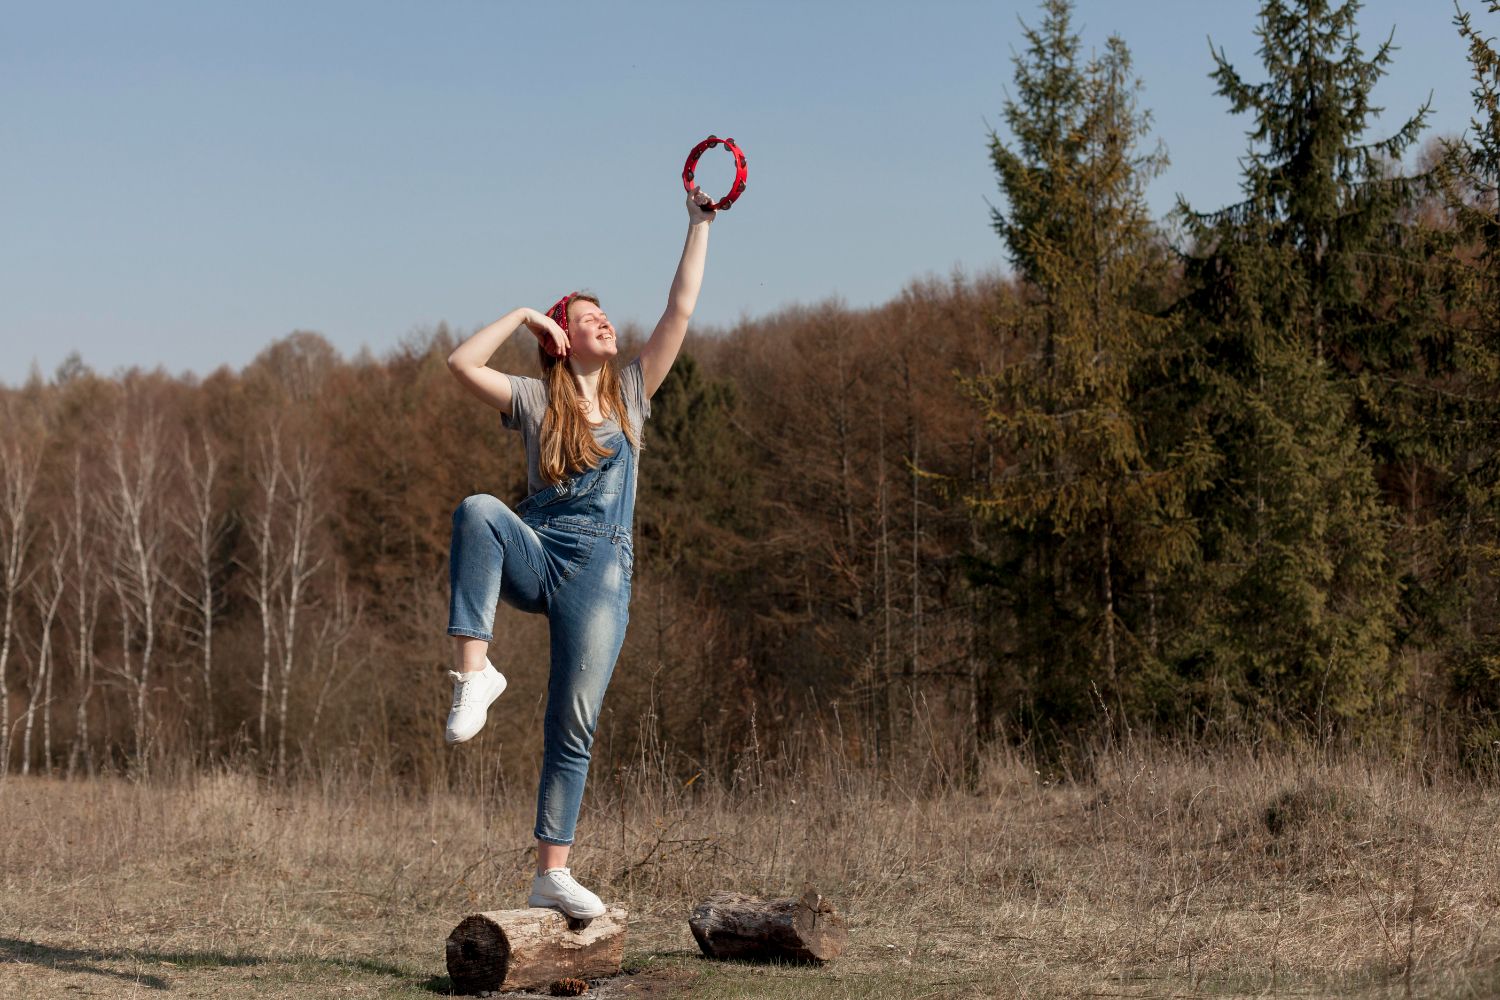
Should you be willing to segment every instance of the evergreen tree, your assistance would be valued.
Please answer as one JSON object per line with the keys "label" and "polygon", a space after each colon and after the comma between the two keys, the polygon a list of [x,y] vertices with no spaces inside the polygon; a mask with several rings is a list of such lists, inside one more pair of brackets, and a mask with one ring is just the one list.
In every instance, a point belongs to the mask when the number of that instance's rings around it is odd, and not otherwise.
{"label": "evergreen tree", "polygon": [[1243,162],[1244,202],[1208,216],[1184,212],[1195,247],[1188,259],[1192,345],[1179,359],[1195,421],[1212,430],[1221,465],[1214,486],[1194,502],[1203,532],[1205,573],[1181,594],[1177,610],[1187,625],[1176,653],[1182,671],[1198,683],[1205,700],[1228,694],[1233,702],[1322,730],[1378,711],[1400,683],[1399,663],[1391,655],[1397,624],[1397,568],[1387,556],[1390,513],[1377,485],[1378,451],[1398,445],[1384,409],[1383,372],[1408,364],[1437,307],[1424,293],[1394,310],[1380,293],[1382,279],[1415,273],[1422,247],[1403,226],[1402,214],[1422,191],[1420,181],[1392,174],[1392,165],[1419,135],[1427,112],[1424,105],[1388,139],[1365,142],[1373,86],[1384,73],[1394,46],[1389,38],[1367,59],[1357,43],[1357,0],[1265,0],[1257,29],[1266,81],[1251,84],[1216,50],[1213,78],[1234,112],[1252,115],[1251,146]]}
{"label": "evergreen tree", "polygon": [[1153,620],[1157,587],[1195,548],[1182,512],[1184,499],[1202,467],[1180,456],[1151,454],[1139,384],[1143,371],[1173,327],[1149,307],[1165,283],[1167,262],[1146,204],[1143,187],[1166,163],[1161,151],[1140,152],[1150,116],[1138,108],[1128,49],[1119,37],[1110,37],[1102,53],[1085,60],[1071,25],[1071,0],[1046,0],[1041,27],[1024,29],[1028,47],[1015,61],[1016,94],[1003,108],[1010,139],[991,133],[991,155],[1006,204],[992,218],[1024,286],[1020,303],[1002,311],[1004,332],[1024,353],[1015,364],[966,381],[1009,464],[967,499],[977,514],[996,530],[974,579],[991,587],[1010,614],[1002,622],[996,666],[1048,722],[1082,722],[1092,698],[1136,713],[1160,664]]}
{"label": "evergreen tree", "polygon": [[[1459,290],[1457,320],[1450,327],[1450,363],[1422,398],[1444,411],[1449,459],[1432,487],[1441,505],[1443,528],[1437,538],[1454,595],[1445,666],[1449,689],[1463,715],[1458,737],[1466,751],[1489,757],[1500,733],[1500,566],[1500,378],[1500,52],[1462,10],[1454,20],[1469,50],[1476,113],[1464,142],[1451,144],[1442,165],[1445,195],[1459,238],[1447,259]],[[1488,13],[1500,14],[1500,0],[1489,0]]]}

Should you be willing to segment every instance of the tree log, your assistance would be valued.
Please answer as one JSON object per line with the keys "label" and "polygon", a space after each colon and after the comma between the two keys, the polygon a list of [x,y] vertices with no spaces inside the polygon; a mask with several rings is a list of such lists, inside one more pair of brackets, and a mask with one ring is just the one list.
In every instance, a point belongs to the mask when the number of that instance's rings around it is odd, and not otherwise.
{"label": "tree log", "polygon": [[517,989],[544,989],[553,982],[566,977],[588,979],[620,973],[628,913],[623,907],[611,906],[604,915],[587,921],[573,920],[555,909],[537,908],[483,912],[466,917],[449,935],[446,945],[447,967],[455,994],[474,994]]}
{"label": "tree log", "polygon": [[773,960],[822,964],[840,955],[847,942],[847,931],[843,920],[830,902],[809,888],[801,898],[767,900],[727,891],[716,891],[695,908],[688,923],[705,957],[719,959]]}

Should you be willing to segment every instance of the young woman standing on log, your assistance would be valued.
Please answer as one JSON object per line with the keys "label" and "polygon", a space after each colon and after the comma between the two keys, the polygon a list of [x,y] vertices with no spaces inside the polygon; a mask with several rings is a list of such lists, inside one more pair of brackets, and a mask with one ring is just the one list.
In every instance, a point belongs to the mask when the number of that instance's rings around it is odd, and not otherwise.
{"label": "young woman standing on log", "polygon": [[[528,906],[555,907],[572,917],[590,918],[606,911],[598,897],[572,879],[566,862],[573,839],[600,708],[627,626],[633,562],[632,528],[639,447],[652,396],[674,363],[702,284],[710,225],[716,213],[702,208],[713,200],[695,186],[688,198],[689,228],[665,311],[637,359],[617,370],[615,330],[594,296],[575,292],[563,296],[545,315],[525,306],[508,313],[458,346],[447,360],[451,371],[468,390],[501,411],[503,425],[521,432],[528,465],[529,496],[514,509],[489,494],[465,497],[454,513],[450,561],[451,594],[448,633],[455,637],[454,695],[444,739],[451,745],[469,740],[484,726],[487,710],[507,681],[486,658],[498,600],[549,619],[551,661],[535,831],[538,860]],[[497,372],[486,365],[500,345],[522,325],[537,337],[543,375],[541,380]]]}

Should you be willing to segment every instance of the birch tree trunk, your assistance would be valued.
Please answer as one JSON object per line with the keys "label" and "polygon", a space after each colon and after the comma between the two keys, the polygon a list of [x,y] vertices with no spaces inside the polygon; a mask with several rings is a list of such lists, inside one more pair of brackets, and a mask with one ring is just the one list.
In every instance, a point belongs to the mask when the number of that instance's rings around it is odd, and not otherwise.
{"label": "birch tree trunk", "polygon": [[905,696],[908,706],[914,704],[915,679],[920,669],[922,646],[923,609],[921,599],[921,543],[922,530],[920,510],[920,443],[918,419],[913,402],[915,390],[913,383],[910,359],[903,357],[903,376],[907,405],[907,461],[910,484],[910,561],[910,654],[905,667]]}
{"label": "birch tree trunk", "polygon": [[[40,651],[29,661],[30,665],[25,674],[27,692],[26,705],[20,720],[22,728],[20,763],[19,770],[22,777],[29,775],[34,724],[41,695],[41,674],[46,665],[39,663]],[[25,644],[23,636],[19,651],[23,657]]]}
{"label": "birch tree trunk", "polygon": [[88,542],[90,534],[84,506],[83,457],[81,452],[75,452],[68,540],[72,571],[72,584],[75,592],[73,637],[74,663],[75,730],[68,757],[67,772],[69,776],[76,774],[80,760],[91,773],[93,758],[89,750],[89,723],[88,708],[95,680],[94,635],[98,621],[101,585],[95,567],[95,554]]}
{"label": "birch tree trunk", "polygon": [[93,770],[93,757],[89,749],[89,703],[92,696],[96,672],[94,652],[94,634],[97,627],[101,597],[101,587],[97,575],[89,571],[93,560],[86,547],[81,488],[75,487],[73,554],[76,593],[75,660],[75,733],[69,756],[68,773],[74,775],[80,758],[90,774]]}
{"label": "birch tree trunk", "polygon": [[47,550],[46,567],[48,571],[34,587],[36,602],[41,615],[40,632],[33,669],[28,680],[28,699],[22,747],[21,772],[23,776],[29,774],[32,760],[33,733],[39,710],[42,718],[43,739],[42,770],[51,773],[51,733],[50,720],[51,676],[53,671],[52,632],[65,586],[63,569],[66,553],[61,533],[54,522],[50,526],[52,530],[52,544]]}
{"label": "birch tree trunk", "polygon": [[9,689],[9,663],[15,628],[16,598],[36,570],[28,567],[28,555],[36,529],[29,522],[31,499],[35,488],[42,450],[39,443],[28,450],[25,438],[0,441],[0,561],[0,581],[4,588],[3,620],[0,624],[0,778],[8,773],[12,740]]}
{"label": "birch tree trunk", "polygon": [[[50,636],[44,643],[49,660],[49,667],[45,675],[42,705],[43,719],[43,745],[42,749],[43,771],[48,777],[54,772],[52,728],[53,682],[56,669],[51,652]],[[65,585],[59,572],[56,583],[58,599],[62,595]],[[47,625],[49,634],[52,618],[56,611],[56,603],[48,615]]]}
{"label": "birch tree trunk", "polygon": [[314,459],[306,446],[299,446],[295,452],[292,467],[283,473],[288,489],[285,516],[289,522],[286,559],[281,591],[277,603],[282,618],[278,700],[277,707],[278,735],[276,765],[278,775],[285,774],[287,724],[290,688],[296,661],[296,629],[298,614],[308,600],[309,584],[323,563],[323,558],[315,553],[316,491],[322,465]]}
{"label": "birch tree trunk", "polygon": [[187,545],[191,560],[193,577],[190,583],[170,583],[194,618],[185,624],[186,637],[201,652],[200,671],[203,695],[202,725],[205,745],[211,751],[215,742],[215,713],[213,683],[213,629],[218,600],[214,582],[215,558],[230,526],[230,519],[216,508],[216,493],[222,457],[205,432],[200,432],[198,448],[185,441],[181,454],[181,467],[189,503],[174,520],[175,527]]}
{"label": "birch tree trunk", "polygon": [[250,539],[252,554],[248,567],[250,596],[261,617],[261,675],[259,687],[260,698],[257,729],[260,753],[267,752],[267,726],[271,687],[273,624],[272,598],[286,569],[275,534],[279,490],[282,478],[280,428],[273,423],[270,432],[257,438],[257,459],[251,469],[254,514]]}
{"label": "birch tree trunk", "polygon": [[[134,751],[138,764],[147,767],[149,703],[165,570],[167,468],[163,458],[162,420],[150,411],[141,420],[132,437],[124,414],[117,417],[109,432],[108,467],[113,476],[105,500],[111,515],[111,531],[115,538],[115,590],[121,601],[123,649],[120,673],[132,694],[132,723]],[[128,623],[133,620],[139,629],[139,657],[131,660],[132,638]]]}

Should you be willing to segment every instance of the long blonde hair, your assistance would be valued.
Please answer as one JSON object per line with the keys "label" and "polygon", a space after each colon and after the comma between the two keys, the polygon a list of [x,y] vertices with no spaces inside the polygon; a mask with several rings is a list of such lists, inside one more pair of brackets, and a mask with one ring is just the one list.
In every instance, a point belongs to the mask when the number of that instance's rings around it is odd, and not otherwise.
{"label": "long blonde hair", "polygon": [[[596,467],[601,459],[615,453],[597,442],[582,409],[583,397],[566,359],[550,355],[539,343],[538,348],[549,404],[541,425],[539,471],[544,480],[554,484],[566,477],[569,472]],[[621,390],[621,381],[612,358],[608,359],[601,370],[598,383],[601,417],[614,417],[631,447],[638,450],[639,445]],[[579,293],[569,297],[563,308],[564,317],[573,301],[581,299],[600,306],[598,298],[588,293]]]}

